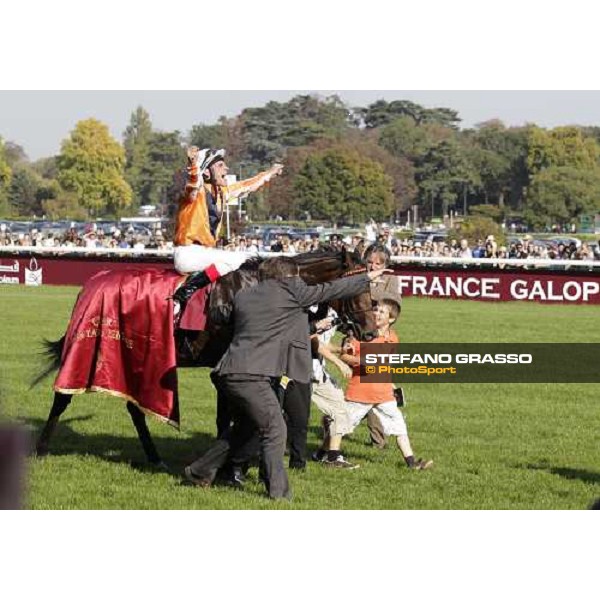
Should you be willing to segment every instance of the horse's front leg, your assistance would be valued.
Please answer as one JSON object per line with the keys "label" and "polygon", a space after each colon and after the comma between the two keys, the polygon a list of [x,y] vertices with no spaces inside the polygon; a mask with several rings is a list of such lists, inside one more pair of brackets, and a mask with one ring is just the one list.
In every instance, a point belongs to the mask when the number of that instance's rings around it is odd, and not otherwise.
{"label": "horse's front leg", "polygon": [[168,467],[162,460],[157,450],[153,441],[147,425],[144,413],[132,402],[127,402],[126,407],[131,417],[141,443],[149,463],[156,468],[163,470],[168,471]]}

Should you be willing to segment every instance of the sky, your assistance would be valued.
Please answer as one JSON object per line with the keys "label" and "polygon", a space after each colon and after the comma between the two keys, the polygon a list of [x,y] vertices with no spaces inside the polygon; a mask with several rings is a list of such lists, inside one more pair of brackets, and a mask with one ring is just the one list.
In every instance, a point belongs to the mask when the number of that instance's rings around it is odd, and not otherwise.
{"label": "sky", "polygon": [[471,127],[480,122],[497,118],[509,125],[517,126],[532,122],[544,127],[575,124],[584,125],[600,125],[600,91],[342,91],[328,90],[274,91],[0,91],[0,137],[14,142],[22,146],[31,160],[56,154],[60,151],[60,145],[79,120],[94,117],[107,124],[113,136],[120,141],[134,109],[140,104],[148,111],[155,129],[167,131],[177,130],[186,135],[194,124],[212,124],[222,115],[229,117],[239,114],[246,107],[262,106],[271,100],[283,102],[300,93],[327,95],[338,94],[349,106],[365,106],[379,99],[390,101],[397,99],[407,99],[428,107],[441,106],[456,109],[462,119],[462,127]]}

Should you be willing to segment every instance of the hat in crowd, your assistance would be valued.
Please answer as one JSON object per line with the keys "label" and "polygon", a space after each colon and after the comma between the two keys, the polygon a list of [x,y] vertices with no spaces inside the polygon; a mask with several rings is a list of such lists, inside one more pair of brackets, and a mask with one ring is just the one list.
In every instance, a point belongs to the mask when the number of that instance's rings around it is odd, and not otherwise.
{"label": "hat in crowd", "polygon": [[421,242],[418,241],[414,243],[414,247],[419,247],[419,249],[422,245]]}

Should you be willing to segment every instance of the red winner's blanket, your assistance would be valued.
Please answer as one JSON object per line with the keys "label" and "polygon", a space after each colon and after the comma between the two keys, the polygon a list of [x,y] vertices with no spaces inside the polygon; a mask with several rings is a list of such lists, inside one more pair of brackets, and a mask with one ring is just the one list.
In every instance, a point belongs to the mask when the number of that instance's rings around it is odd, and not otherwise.
{"label": "red winner's blanket", "polygon": [[120,272],[102,271],[88,280],[79,294],[66,335],[59,373],[54,385],[55,391],[67,394],[101,391],[135,402],[144,412],[152,414],[179,428],[179,412],[177,388],[176,357],[173,324],[173,302],[169,299],[182,277],[173,270],[131,268]]}

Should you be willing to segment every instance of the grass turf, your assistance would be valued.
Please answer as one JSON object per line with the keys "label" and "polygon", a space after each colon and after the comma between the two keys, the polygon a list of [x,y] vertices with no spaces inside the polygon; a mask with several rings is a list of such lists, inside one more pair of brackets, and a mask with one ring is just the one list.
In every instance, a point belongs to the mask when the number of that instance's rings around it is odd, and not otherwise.
{"label": "grass turf", "polygon": [[[216,487],[209,490],[182,487],[178,477],[144,469],[144,456],[122,400],[98,393],[75,397],[57,429],[48,458],[29,460],[28,506],[35,509],[405,509],[562,509],[585,508],[600,494],[600,463],[598,385],[480,384],[415,384],[405,387],[409,402],[404,412],[416,455],[435,459],[435,468],[426,472],[408,472],[393,444],[382,452],[365,445],[369,434],[363,425],[344,444],[344,453],[362,467],[352,472],[328,470],[317,464],[309,464],[305,473],[290,472],[294,502],[273,504],[264,495],[254,469],[244,492]],[[599,309],[591,306],[555,306],[524,303],[488,303],[407,298],[397,327],[402,342],[460,341],[465,342],[600,342]],[[39,366],[39,344],[42,337],[56,339],[63,335],[78,289],[63,287],[24,288],[4,286],[0,288],[0,409],[6,416],[22,420],[37,430],[44,424],[51,402],[51,377],[30,391],[28,383]],[[180,371],[181,433],[150,418],[149,425],[161,454],[176,472],[211,443],[214,430],[215,404],[207,369],[184,369]],[[313,406],[308,447],[317,447],[319,414]]]}

